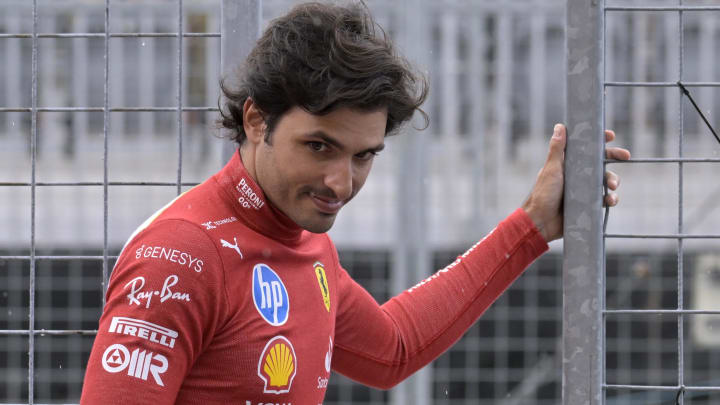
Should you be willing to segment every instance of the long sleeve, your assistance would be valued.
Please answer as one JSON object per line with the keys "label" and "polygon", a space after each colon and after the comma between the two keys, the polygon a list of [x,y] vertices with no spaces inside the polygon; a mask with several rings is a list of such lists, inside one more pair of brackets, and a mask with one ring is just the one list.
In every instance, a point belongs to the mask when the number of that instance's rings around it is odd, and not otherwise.
{"label": "long sleeve", "polygon": [[163,220],[140,233],[125,248],[112,274],[107,293],[107,303],[104,309],[87,367],[81,400],[81,404],[173,404],[184,379],[197,357],[209,342],[227,312],[222,267],[214,245],[198,227],[181,220]]}
{"label": "long sleeve", "polygon": [[342,374],[367,385],[383,388],[392,387],[440,355],[459,339],[482,314],[534,260],[547,250],[548,246],[525,212],[518,209],[483,239],[449,265],[381,306],[361,287],[350,278],[345,271],[341,271],[339,283],[341,295],[336,327],[336,342],[333,357],[333,368]]}

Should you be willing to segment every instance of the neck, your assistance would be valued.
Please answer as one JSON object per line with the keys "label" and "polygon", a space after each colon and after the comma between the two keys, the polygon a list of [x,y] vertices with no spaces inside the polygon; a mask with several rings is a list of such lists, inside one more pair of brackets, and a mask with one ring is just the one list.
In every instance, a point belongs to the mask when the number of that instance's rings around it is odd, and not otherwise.
{"label": "neck", "polygon": [[257,184],[257,176],[255,168],[255,150],[247,139],[243,143],[239,148],[239,152],[243,165],[250,176]]}

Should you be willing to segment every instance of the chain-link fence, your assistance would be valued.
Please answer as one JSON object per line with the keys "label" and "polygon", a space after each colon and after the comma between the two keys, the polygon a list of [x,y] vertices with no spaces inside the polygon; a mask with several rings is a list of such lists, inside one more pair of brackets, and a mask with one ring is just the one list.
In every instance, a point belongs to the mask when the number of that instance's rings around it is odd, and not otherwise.
{"label": "chain-link fence", "polygon": [[[86,363],[103,303],[102,289],[122,244],[136,226],[170,199],[220,169],[223,159],[223,142],[214,136],[223,41],[234,40],[223,35],[224,4],[235,3],[235,17],[242,14],[244,2],[213,0],[112,1],[68,0],[5,1],[0,2],[0,215],[5,232],[0,232],[0,359],[0,398],[7,403],[62,403],[78,401]],[[344,210],[331,234],[340,250],[341,263],[381,302],[447,264],[522,202],[542,164],[552,123],[563,121],[565,100],[565,3],[521,0],[509,2],[408,1],[368,3],[375,16],[407,56],[429,75],[432,92],[425,108],[431,114],[432,127],[391,138],[361,194]],[[712,164],[678,160],[678,145],[683,144],[683,159],[716,159],[718,150],[701,120],[673,83],[682,78],[712,123],[720,104],[714,102],[718,42],[717,11],[652,11],[608,10],[604,10],[606,43],[605,124],[646,163],[609,165],[623,176],[622,204],[610,214],[606,235],[604,331],[607,403],[673,403],[680,386],[711,385],[716,376],[716,315],[662,311],[712,310],[712,287],[717,281],[713,240],[700,238],[717,230]],[[325,403],[556,404],[561,399],[562,291],[560,244],[553,244],[551,252],[533,265],[457,344],[406,386],[387,393],[359,386],[337,375],[332,376]],[[257,25],[285,12],[295,2],[265,0]],[[644,394],[641,390],[615,386],[633,385],[673,386],[674,390]],[[686,391],[684,403],[711,403],[714,397]],[[684,43],[684,76],[679,76],[678,49]],[[648,238],[619,238],[631,233],[668,236]],[[610,312],[629,309],[654,311],[649,314]],[[675,7],[677,3],[653,2],[656,7]],[[679,289],[678,267],[686,269]]]}

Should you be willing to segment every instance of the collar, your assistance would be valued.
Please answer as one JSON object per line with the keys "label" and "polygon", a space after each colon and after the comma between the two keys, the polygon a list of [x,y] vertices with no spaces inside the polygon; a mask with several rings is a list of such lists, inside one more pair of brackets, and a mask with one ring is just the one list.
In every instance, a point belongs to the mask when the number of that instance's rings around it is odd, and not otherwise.
{"label": "collar", "polygon": [[275,240],[290,244],[298,243],[303,233],[303,229],[273,205],[266,197],[260,187],[249,174],[244,166],[238,149],[222,170],[214,175],[215,180],[223,190],[222,195],[237,215],[239,220],[255,231]]}

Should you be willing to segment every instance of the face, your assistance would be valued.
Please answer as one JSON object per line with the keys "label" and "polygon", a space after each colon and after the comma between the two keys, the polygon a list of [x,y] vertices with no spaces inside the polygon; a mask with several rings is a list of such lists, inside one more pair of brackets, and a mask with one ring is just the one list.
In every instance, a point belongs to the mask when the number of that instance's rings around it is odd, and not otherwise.
{"label": "face", "polygon": [[323,116],[313,115],[295,106],[281,117],[274,128],[269,145],[263,138],[249,137],[243,146],[251,147],[255,179],[271,202],[301,227],[311,232],[320,233],[329,231],[339,210],[354,197],[362,187],[369,173],[375,156],[383,149],[387,114],[385,110],[367,112],[342,108]]}

